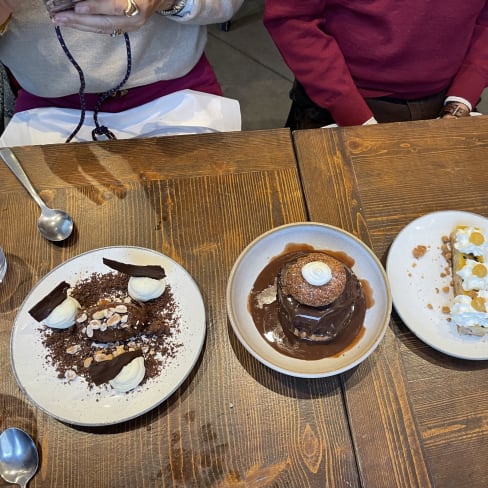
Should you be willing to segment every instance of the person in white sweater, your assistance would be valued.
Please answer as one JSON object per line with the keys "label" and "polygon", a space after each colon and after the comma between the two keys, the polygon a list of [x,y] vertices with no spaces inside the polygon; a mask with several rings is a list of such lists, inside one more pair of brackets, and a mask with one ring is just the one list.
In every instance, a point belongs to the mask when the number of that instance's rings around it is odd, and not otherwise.
{"label": "person in white sweater", "polygon": [[[0,140],[1,145],[11,145],[107,138],[115,138],[176,133],[175,127],[183,127],[180,133],[197,132],[207,130],[240,130],[240,113],[238,102],[224,98],[214,72],[204,54],[207,37],[206,25],[224,22],[232,17],[244,0],[77,0],[69,10],[57,10],[58,6],[64,7],[69,0],[0,0],[0,60],[7,69],[16,90],[15,115]],[[17,134],[23,127],[27,133],[21,136]],[[81,125],[72,133],[79,120]]]}

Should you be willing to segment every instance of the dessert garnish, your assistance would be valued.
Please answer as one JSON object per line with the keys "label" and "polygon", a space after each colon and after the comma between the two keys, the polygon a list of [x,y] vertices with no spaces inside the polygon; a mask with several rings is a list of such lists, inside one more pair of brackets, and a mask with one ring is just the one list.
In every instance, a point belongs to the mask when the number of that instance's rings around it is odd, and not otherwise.
{"label": "dessert garnish", "polygon": [[117,391],[123,393],[130,391],[140,384],[140,382],[144,379],[145,373],[145,365],[143,357],[137,357],[127,364],[122,369],[116,377],[109,381],[110,385]]}
{"label": "dessert garnish", "polygon": [[324,285],[329,282],[332,278],[332,272],[329,266],[325,262],[319,261],[313,261],[307,263],[303,266],[301,271],[303,277],[310,285],[319,286]]}
{"label": "dessert garnish", "polygon": [[49,327],[57,329],[65,329],[74,325],[78,310],[81,306],[75,299],[68,295],[69,284],[65,282],[61,282],[45,297],[39,302],[29,311],[30,315],[38,321],[43,323]]}
{"label": "dessert garnish", "polygon": [[91,363],[88,370],[91,378],[96,385],[100,385],[104,383],[107,383],[117,377],[124,367],[130,363],[135,359],[143,356],[141,349],[134,351],[128,351],[114,357],[113,359],[105,361]]}
{"label": "dessert garnish", "polygon": [[165,278],[166,276],[165,270],[159,265],[137,265],[125,263],[120,262],[106,258],[103,258],[103,263],[109,267],[115,270],[130,276],[135,277],[143,277],[150,278],[158,280]]}
{"label": "dessert garnish", "polygon": [[157,265],[136,265],[123,263],[105,258],[102,261],[108,266],[131,277],[128,284],[128,291],[130,296],[135,300],[145,302],[157,298],[163,294],[167,285],[165,280],[166,274],[163,268]]}
{"label": "dessert garnish", "polygon": [[41,322],[59,305],[67,298],[67,292],[70,287],[68,283],[63,281],[58,285],[35,305],[29,310],[29,313],[33,318],[39,322]]}
{"label": "dessert garnish", "polygon": [[452,267],[454,294],[454,302],[450,309],[451,318],[456,325],[457,329],[460,334],[479,336],[483,336],[488,333],[488,271],[487,267],[488,243],[485,232],[481,228],[470,226],[458,226],[450,235],[452,254]]}

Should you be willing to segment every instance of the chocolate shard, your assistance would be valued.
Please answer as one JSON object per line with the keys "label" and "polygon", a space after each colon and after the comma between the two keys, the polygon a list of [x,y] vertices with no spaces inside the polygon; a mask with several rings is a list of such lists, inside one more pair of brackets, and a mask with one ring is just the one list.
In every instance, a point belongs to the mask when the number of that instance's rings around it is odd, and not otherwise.
{"label": "chocolate shard", "polygon": [[59,305],[67,298],[67,292],[70,287],[68,283],[63,281],[58,285],[47,295],[29,310],[29,313],[36,321],[41,322]]}
{"label": "chocolate shard", "polygon": [[106,258],[103,258],[103,263],[109,267],[115,270],[130,276],[135,277],[144,277],[156,279],[162,279],[166,277],[165,269],[158,265],[137,265],[125,263],[120,262]]}
{"label": "chocolate shard", "polygon": [[123,367],[130,363],[134,359],[143,355],[142,350],[135,350],[126,352],[119,355],[110,360],[98,362],[93,362],[89,367],[89,373],[91,378],[96,385],[98,385],[109,382],[119,374]]}

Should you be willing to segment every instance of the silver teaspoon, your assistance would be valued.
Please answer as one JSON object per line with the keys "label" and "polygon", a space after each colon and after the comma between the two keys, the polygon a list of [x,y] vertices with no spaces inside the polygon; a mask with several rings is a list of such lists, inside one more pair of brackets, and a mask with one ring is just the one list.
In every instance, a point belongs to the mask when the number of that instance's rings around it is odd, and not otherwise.
{"label": "silver teaspoon", "polygon": [[27,433],[20,429],[16,428],[7,428],[0,436],[0,474],[5,481],[18,484],[20,487],[25,488],[28,482],[33,476],[37,470],[39,461],[38,451],[33,440]]}
{"label": "silver teaspoon", "polygon": [[73,228],[73,221],[70,215],[62,210],[49,208],[39,196],[26,174],[17,158],[10,148],[0,148],[0,156],[13,173],[18,179],[41,209],[41,214],[38,220],[38,229],[42,236],[48,240],[53,241],[63,241],[71,235]]}

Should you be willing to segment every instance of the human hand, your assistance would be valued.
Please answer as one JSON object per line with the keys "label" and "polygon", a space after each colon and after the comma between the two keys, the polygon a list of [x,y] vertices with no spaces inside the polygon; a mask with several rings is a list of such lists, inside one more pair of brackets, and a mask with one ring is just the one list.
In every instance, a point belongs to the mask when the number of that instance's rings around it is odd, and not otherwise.
{"label": "human hand", "polygon": [[470,114],[470,110],[468,106],[463,103],[455,101],[446,103],[442,110],[440,117],[447,119],[452,119],[469,116]]}
{"label": "human hand", "polygon": [[57,13],[53,15],[53,20],[57,25],[69,27],[88,32],[116,35],[125,32],[135,31],[144,25],[147,21],[156,11],[170,9],[174,6],[175,0],[84,0],[75,4],[74,9]]}

